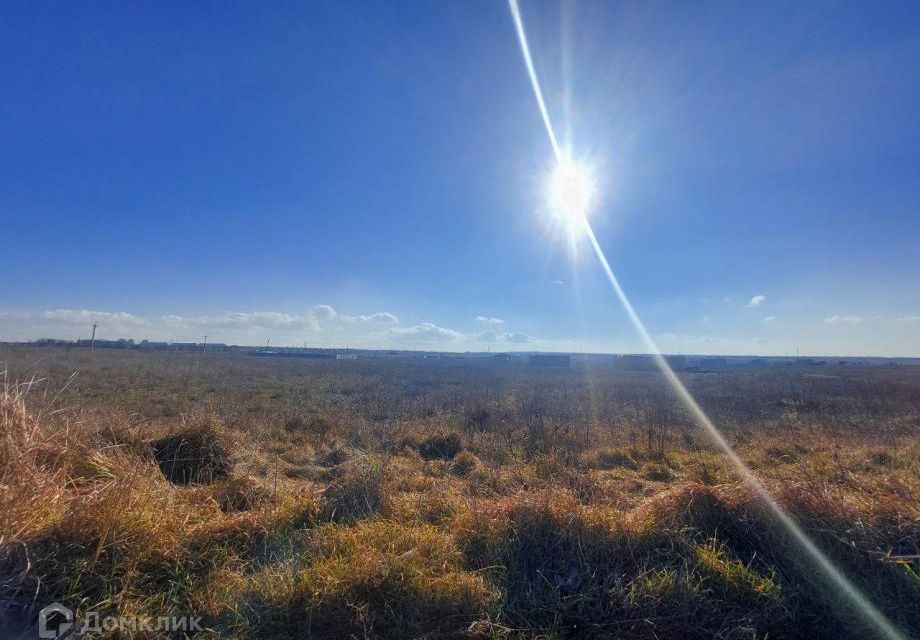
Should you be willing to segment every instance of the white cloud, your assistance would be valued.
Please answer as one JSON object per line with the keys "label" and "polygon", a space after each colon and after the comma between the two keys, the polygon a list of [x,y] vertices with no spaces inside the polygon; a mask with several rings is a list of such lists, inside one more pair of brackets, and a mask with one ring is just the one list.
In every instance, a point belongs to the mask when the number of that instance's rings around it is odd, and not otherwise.
{"label": "white cloud", "polygon": [[336,309],[328,305],[322,304],[320,305],[314,306],[312,312],[315,318],[320,321],[326,321],[334,319],[337,315]]}
{"label": "white cloud", "polygon": [[[317,305],[305,313],[299,314],[271,311],[228,312],[210,315],[185,316],[176,314],[166,314],[155,316],[140,316],[122,311],[115,312],[98,310],[62,308],[31,312],[19,311],[0,311],[0,321],[7,323],[14,320],[23,323],[17,333],[24,335],[67,335],[75,329],[99,324],[101,329],[111,335],[175,339],[186,339],[200,331],[211,330],[235,339],[244,339],[247,334],[269,329],[300,334],[304,331],[317,332],[322,330],[321,322],[332,322],[339,316],[334,308],[328,305]],[[360,321],[390,323],[398,322],[396,316],[386,311],[365,316],[353,316]]]}
{"label": "white cloud", "polygon": [[294,315],[281,312],[267,311],[254,311],[252,312],[230,312],[213,316],[196,316],[184,318],[180,316],[168,316],[173,324],[182,324],[203,327],[223,328],[228,329],[241,328],[278,327],[282,328],[319,330],[319,324],[315,316],[311,313],[300,315]]}
{"label": "white cloud", "polygon": [[773,324],[776,322],[777,318],[775,315],[771,315],[764,318],[763,318],[762,322],[766,324]]}
{"label": "white cloud", "polygon": [[32,315],[27,312],[19,311],[0,311],[0,320],[16,320],[29,319]]}
{"label": "white cloud", "polygon": [[141,318],[125,312],[108,312],[83,309],[78,310],[70,309],[57,309],[44,311],[40,315],[44,320],[58,321],[72,323],[102,322],[114,324],[138,324],[142,322]]}
{"label": "white cloud", "polygon": [[533,341],[533,337],[521,332],[509,332],[498,334],[491,330],[470,337],[474,342],[495,343],[511,343],[518,344],[527,343]]}
{"label": "white cloud", "polygon": [[463,336],[460,332],[433,324],[426,322],[407,327],[395,327],[388,330],[389,334],[398,339],[418,340],[427,341],[454,341],[458,340]]}
{"label": "white cloud", "polygon": [[708,323],[712,320],[712,316],[708,315],[705,315],[701,317],[700,321],[703,323]]}
{"label": "white cloud", "polygon": [[920,323],[920,315],[909,315],[907,316],[901,316],[897,318],[897,322],[902,323]]}
{"label": "white cloud", "polygon": [[550,285],[551,284],[558,286],[561,286],[565,284],[564,280],[557,279],[555,280],[550,281]]}
{"label": "white cloud", "polygon": [[747,305],[747,308],[752,308],[760,306],[766,299],[766,296],[762,294],[759,294],[752,297]]}
{"label": "white cloud", "polygon": [[288,326],[305,324],[309,326],[310,322],[309,316],[298,316],[280,312],[262,311],[257,311],[246,315],[248,320],[257,325],[282,326]]}
{"label": "white cloud", "polygon": [[373,323],[384,324],[399,324],[399,318],[395,315],[389,312],[378,312],[373,314],[363,315],[343,315],[342,318],[346,323],[361,324]]}
{"label": "white cloud", "polygon": [[501,319],[489,316],[476,316],[483,332],[466,333],[430,322],[423,322],[404,327],[396,315],[387,311],[350,315],[339,314],[330,305],[317,305],[300,314],[268,310],[236,311],[198,315],[164,314],[141,316],[129,313],[81,309],[54,309],[42,311],[0,310],[0,326],[8,337],[31,339],[42,337],[57,337],[72,339],[75,335],[88,333],[93,324],[99,323],[101,337],[178,341],[196,340],[206,333],[211,341],[235,344],[257,344],[270,337],[272,344],[299,344],[306,339],[311,345],[364,344],[374,347],[384,347],[388,343],[398,343],[417,348],[459,347],[479,343],[511,344],[542,343],[524,332],[504,330],[505,324]]}
{"label": "white cloud", "polygon": [[825,318],[824,322],[828,324],[844,323],[854,325],[864,323],[864,318],[860,316],[850,316],[834,315]]}
{"label": "white cloud", "polygon": [[236,328],[262,328],[305,329],[313,331],[320,331],[320,321],[331,321],[338,315],[334,308],[328,305],[317,305],[305,314],[292,314],[274,311],[228,312],[222,314],[185,317],[176,315],[162,316],[166,324],[231,329]]}

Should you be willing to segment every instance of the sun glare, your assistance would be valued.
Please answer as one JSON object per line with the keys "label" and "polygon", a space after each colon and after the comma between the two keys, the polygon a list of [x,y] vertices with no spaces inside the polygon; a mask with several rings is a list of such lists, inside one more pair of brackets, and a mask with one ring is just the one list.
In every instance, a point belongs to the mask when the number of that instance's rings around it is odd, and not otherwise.
{"label": "sun glare", "polygon": [[556,163],[549,177],[548,186],[548,197],[550,210],[557,221],[564,225],[570,233],[579,235],[583,232],[585,223],[595,202],[596,190],[592,174],[588,167],[565,156]]}

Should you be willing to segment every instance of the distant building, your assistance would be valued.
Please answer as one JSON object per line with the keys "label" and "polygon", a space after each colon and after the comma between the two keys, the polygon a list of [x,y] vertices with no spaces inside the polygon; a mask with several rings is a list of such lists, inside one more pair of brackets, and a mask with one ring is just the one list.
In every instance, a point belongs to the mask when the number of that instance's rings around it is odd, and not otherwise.
{"label": "distant building", "polygon": [[538,366],[557,367],[570,367],[571,363],[571,358],[569,355],[551,354],[533,354],[535,355],[530,355],[528,360],[530,365]]}
{"label": "distant building", "polygon": [[336,354],[335,359],[338,360],[357,360],[357,355],[355,354]]}
{"label": "distant building", "polygon": [[140,342],[137,346],[141,349],[165,349],[169,347],[169,343],[165,342],[155,341],[150,341],[145,339]]}
{"label": "distant building", "polygon": [[136,346],[133,339],[105,340],[101,339],[97,339],[94,341],[86,339],[82,339],[77,342],[78,346],[101,348],[118,348],[122,349],[133,348]]}
{"label": "distant building", "polygon": [[504,362],[511,361],[512,357],[509,353],[499,353],[492,356],[492,360],[496,361],[500,361]]}
{"label": "distant building", "polygon": [[[74,344],[73,342],[64,340],[49,338],[43,338],[35,340],[32,344],[39,346],[66,346]],[[16,344],[14,343],[3,343],[6,344]]]}

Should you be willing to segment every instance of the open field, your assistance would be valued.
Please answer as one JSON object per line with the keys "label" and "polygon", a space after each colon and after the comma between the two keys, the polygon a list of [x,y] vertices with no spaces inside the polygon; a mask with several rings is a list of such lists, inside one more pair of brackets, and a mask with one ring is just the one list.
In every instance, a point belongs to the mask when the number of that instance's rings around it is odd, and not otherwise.
{"label": "open field", "polygon": [[[20,348],[0,349],[8,373],[0,411],[0,596],[7,621],[34,619],[34,611],[53,601],[104,615],[201,615],[204,637],[385,637],[868,638],[862,623],[843,609],[676,403],[655,371],[622,371],[609,360],[575,361],[571,369],[530,367],[523,362],[386,357],[344,361],[254,358],[243,354]],[[680,376],[764,483],[838,565],[908,636],[920,633],[920,367],[849,366],[741,368]],[[148,637],[152,633],[129,629],[102,635]]]}

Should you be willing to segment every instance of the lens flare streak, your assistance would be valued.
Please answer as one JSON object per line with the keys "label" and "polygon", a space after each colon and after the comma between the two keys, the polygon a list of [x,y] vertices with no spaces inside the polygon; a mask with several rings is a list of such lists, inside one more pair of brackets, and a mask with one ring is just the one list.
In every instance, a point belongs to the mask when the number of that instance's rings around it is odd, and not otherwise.
{"label": "lens flare streak", "polygon": [[557,140],[533,64],[517,0],[509,0],[509,5],[524,59],[525,64],[544,124],[546,129],[557,161],[562,161],[563,155]]}
{"label": "lens flare streak", "polygon": [[[596,237],[584,211],[573,210],[568,215],[579,222],[594,251],[613,290],[661,372],[672,389],[691,414],[698,426],[704,430],[716,446],[730,461],[740,476],[767,507],[769,512],[827,581],[880,636],[892,640],[906,640],[905,636],[873,605],[863,593],[842,574],[828,557],[823,553],[769,492],[731,446],[690,393],[663,356],[618,281]],[[557,162],[562,170],[570,160],[558,143],[534,67],[517,0],[508,1],[526,67],[541,115]]]}

